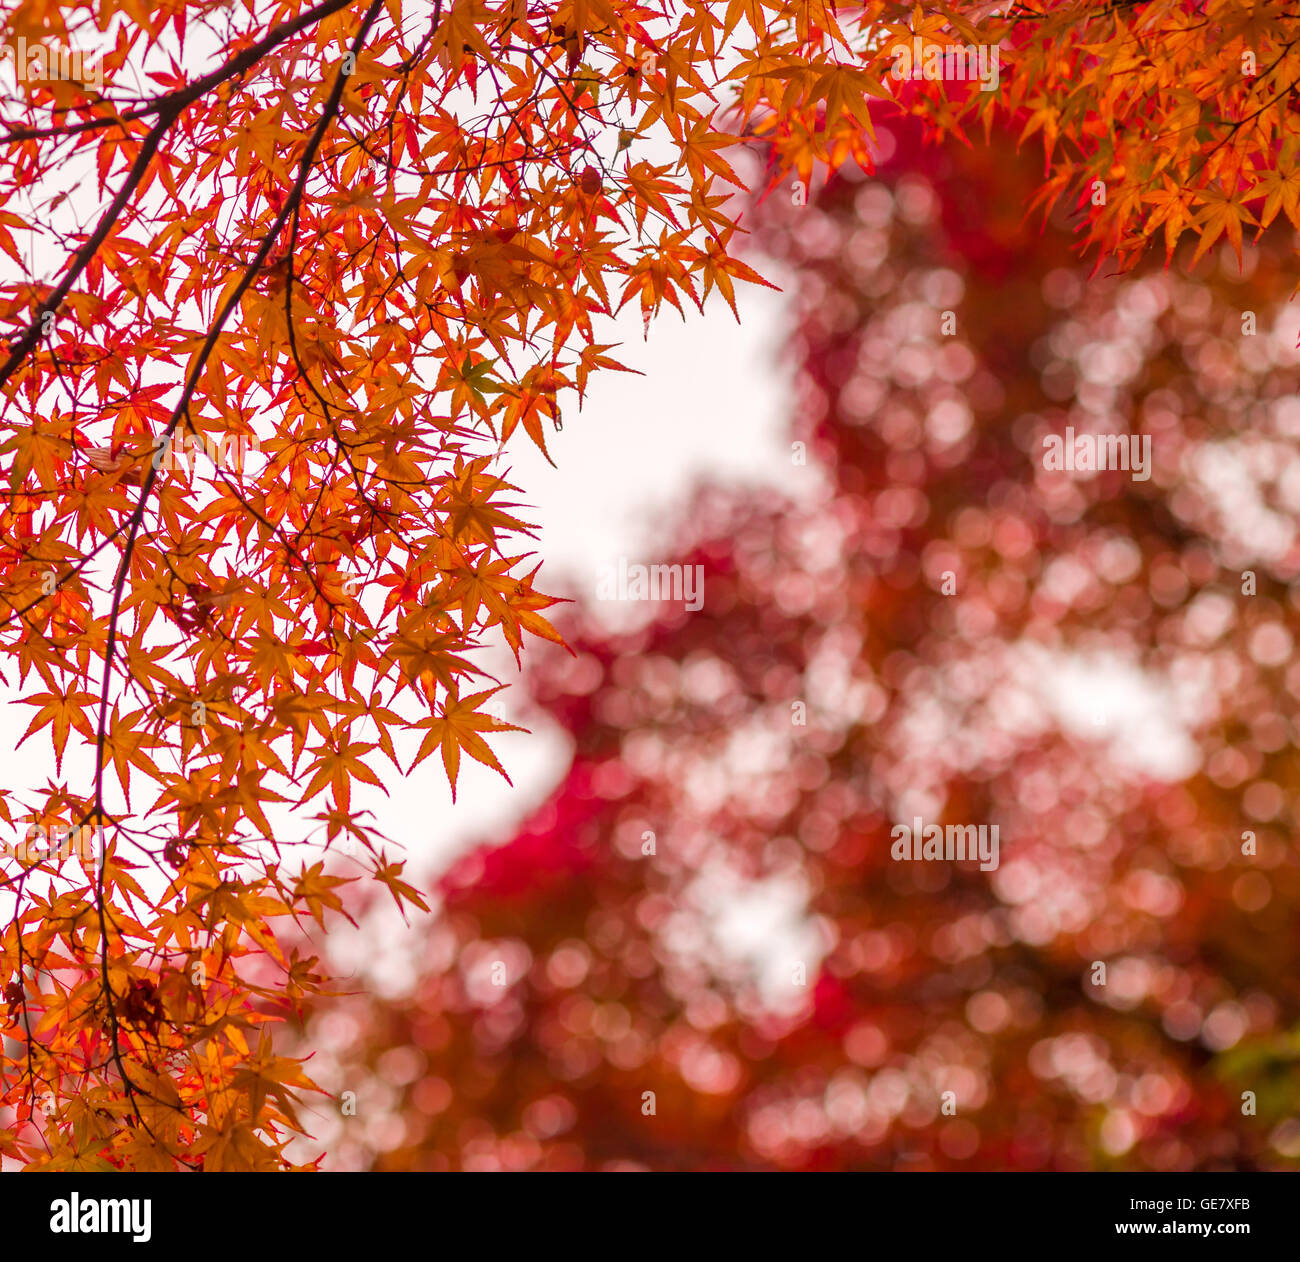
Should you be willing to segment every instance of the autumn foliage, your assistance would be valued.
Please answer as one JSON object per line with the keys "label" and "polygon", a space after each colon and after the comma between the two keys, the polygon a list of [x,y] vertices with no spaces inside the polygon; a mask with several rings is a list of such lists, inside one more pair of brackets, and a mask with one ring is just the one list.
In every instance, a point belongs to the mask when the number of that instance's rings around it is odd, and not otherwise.
{"label": "autumn foliage", "polygon": [[[690,503],[672,559],[705,566],[707,599],[700,614],[667,606],[644,631],[610,634],[593,608],[561,623],[577,656],[548,652],[533,662],[532,692],[574,742],[569,773],[511,838],[471,849],[442,879],[438,917],[410,952],[421,978],[406,996],[322,1010],[302,1045],[343,1050],[329,1081],[357,1096],[356,1114],[327,1126],[332,1160],[379,1169],[1294,1169],[1299,1161],[1297,1051],[1300,885],[1294,810],[1299,548],[1293,517],[1269,530],[1222,490],[1219,469],[1237,468],[1271,515],[1295,503],[1296,356],[1289,233],[1246,246],[1245,276],[1227,245],[1198,260],[1089,283],[1064,214],[1039,236],[1021,225],[1038,172],[1001,132],[990,146],[925,148],[914,125],[883,123],[877,177],[835,179],[806,209],[769,201],[761,243],[797,271],[799,406],[792,431],[830,478],[827,500],[765,504],[716,488]],[[1158,457],[1149,481],[1114,470],[1076,478],[1042,468],[1043,435],[1099,421],[1153,433]],[[895,863],[890,825],[912,817],[1001,823],[1001,865]],[[1155,681],[1187,724],[1184,735],[1130,700]],[[1069,680],[1096,713],[1056,705]],[[947,306],[959,313],[954,337],[938,331]],[[1241,336],[1245,309],[1259,318],[1256,338]],[[790,486],[813,473],[794,460]]]}
{"label": "autumn foliage", "polygon": [[[428,908],[393,847],[353,805],[353,784],[379,785],[436,754],[453,788],[463,754],[500,769],[486,706],[498,686],[473,655],[483,642],[557,641],[528,541],[527,494],[500,473],[508,443],[545,443],[597,371],[618,371],[608,324],[629,303],[646,319],[761,279],[737,254],[745,195],[736,150],[761,156],[772,203],[837,171],[870,171],[878,120],[913,114],[908,147],[938,135],[953,152],[996,125],[1030,140],[1035,168],[1009,191],[1010,157],[983,171],[985,220],[961,212],[945,240],[992,284],[1039,294],[1046,254],[1069,255],[1064,233],[1036,245],[1024,209],[1075,211],[1074,242],[1126,267],[1156,238],[1204,263],[1214,245],[1296,217],[1293,18],[1280,3],[932,7],[743,1],[622,5],[609,0],[229,4],[22,1],[4,14],[6,44],[92,49],[94,75],[54,79],[11,57],[0,88],[0,456],[0,670],[31,718],[23,738],[50,744],[50,777],[0,796],[6,919],[0,949],[5,1016],[0,1156],[41,1169],[282,1169],[312,1078],[269,1034],[326,984],[297,929],[344,913],[340,877],[302,837],[349,846],[400,907]],[[892,494],[883,535],[868,533],[870,565],[899,556],[896,583],[849,573],[835,610],[796,605],[787,623],[739,554],[709,554],[753,589],[722,628],[711,613],[688,636],[738,636],[733,672],[753,670],[746,643],[767,642],[760,687],[785,701],[816,623],[935,663],[978,631],[1029,620],[1028,539],[1065,551],[1086,545],[1031,517],[1016,438],[1021,408],[974,397],[980,448],[940,475],[889,431],[828,425],[818,436],[850,496]],[[745,827],[789,858],[813,836],[830,917],[865,926],[874,808],[841,793],[778,846],[771,813]],[[930,499],[933,543],[994,485],[1006,490],[959,545],[989,551],[961,603],[925,609],[916,497]],[[891,79],[890,43],[910,39],[1003,45],[1000,88]],[[1147,559],[1163,611],[1170,567],[1198,525],[1173,501],[1149,523],[1141,493],[1123,487],[1103,509]],[[1237,823],[1228,807],[1198,806],[1147,789],[1094,811],[1164,825],[1198,856]],[[967,350],[1010,390],[1030,380],[1032,311],[1012,312],[1003,289]],[[606,878],[639,899],[646,869],[577,842],[572,864],[596,868],[590,890],[570,885],[566,938],[580,939]],[[800,1064],[828,1053],[813,1035],[744,1027],[707,999],[690,1028],[729,1030],[734,1061],[753,1036]],[[887,700],[855,718],[855,745],[818,737],[804,757],[855,764],[893,739]],[[818,989],[817,1029],[838,1032],[861,1001],[830,964]],[[1125,635],[1161,642],[1152,610],[1131,598],[1106,603]],[[1114,943],[1155,941],[1144,893],[1111,928]],[[35,853],[25,842],[89,828],[92,849]],[[966,959],[952,904],[938,898],[927,911],[950,933],[942,950]],[[1004,991],[1011,1029],[1040,951]],[[874,937],[862,950],[902,969],[910,947]],[[1226,929],[1221,883],[1204,892],[1204,924]],[[849,773],[810,765],[795,780],[808,793]],[[1279,293],[1296,279],[1286,257],[1256,271]],[[1263,625],[1289,608],[1280,589],[1248,614]],[[590,732],[602,759],[613,757],[617,724]],[[976,919],[991,895],[978,881],[960,895]],[[536,898],[534,874],[503,871],[500,879]],[[651,1006],[664,1022],[681,988],[674,981]],[[647,946],[632,973],[660,989]],[[931,1019],[958,1002],[940,977]],[[977,777],[962,792],[996,797],[998,781]],[[794,1099],[797,1077],[774,1081],[772,1099]],[[1205,544],[1188,582],[1209,582]],[[1134,1056],[1159,1056],[1138,1028]],[[581,828],[612,837],[599,812]],[[1128,865],[1127,848],[1091,860]],[[719,716],[697,716],[704,741]]]}

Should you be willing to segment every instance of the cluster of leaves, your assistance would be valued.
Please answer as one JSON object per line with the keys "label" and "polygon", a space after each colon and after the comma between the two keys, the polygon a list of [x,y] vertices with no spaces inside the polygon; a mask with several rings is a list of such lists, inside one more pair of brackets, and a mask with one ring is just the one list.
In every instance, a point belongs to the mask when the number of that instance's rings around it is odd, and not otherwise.
{"label": "cluster of leaves", "polygon": [[[759,279],[734,253],[741,181],[722,151],[741,137],[766,143],[772,182],[851,161],[869,167],[870,99],[890,96],[888,39],[914,29],[965,39],[987,6],[832,5],[821,0],[660,0],[653,4],[379,0],[265,3],[20,0],[3,19],[8,44],[89,50],[96,73],[77,80],[30,76],[10,57],[0,119],[0,450],[6,476],[0,515],[0,659],[35,710],[28,733],[50,735],[56,772],[44,788],[0,795],[0,817],[17,840],[29,824],[104,827],[103,856],[3,860],[7,921],[0,948],[9,1019],[4,1047],[0,1157],[48,1167],[279,1167],[304,1077],[271,1051],[263,1026],[320,985],[313,961],[282,950],[285,925],[339,910],[336,881],[319,862],[284,863],[285,815],[311,810],[327,841],[352,840],[399,903],[423,904],[351,798],[353,781],[381,786],[381,759],[403,772],[438,749],[453,787],[462,751],[495,767],[483,706],[495,688],[471,656],[485,636],[554,638],[500,454],[518,431],[543,450],[566,391],[581,399],[592,371],[619,369],[601,329],[627,303],[652,316]],[[996,25],[1023,54],[1004,82],[1012,110],[1040,91],[1040,130],[1101,164],[1121,110],[1205,83],[1139,63],[1122,81],[1108,67],[1146,34],[1126,16],[1150,9],[1206,40],[1237,19],[1226,5],[1197,32],[1179,6],[1123,6],[1100,13],[1086,6],[1016,11]],[[1293,203],[1264,167],[1290,154],[1274,109],[1245,119],[1265,81],[1235,89],[1223,78],[1205,109],[1242,122],[1231,135],[1270,210]],[[998,103],[937,88],[903,102],[944,131]],[[1136,127],[1110,162],[1141,180],[1169,143]],[[161,456],[178,440],[225,454],[248,438],[258,454],[234,468],[225,455],[182,471]],[[1144,206],[1112,231],[1113,197],[1096,231],[1106,247],[1160,226]],[[1219,221],[1200,201],[1228,178],[1217,159],[1188,212],[1207,236]],[[1291,20],[1282,11],[1260,49],[1272,54]],[[1095,97],[1075,119],[1083,73]],[[1181,148],[1157,174],[1183,175]]]}
{"label": "cluster of leaves", "polygon": [[1008,41],[1006,94],[970,93],[963,106],[986,122],[1010,109],[1019,119],[1021,137],[1041,136],[1049,175],[1032,201],[1051,205],[1066,194],[1076,194],[1086,222],[1086,239],[1123,268],[1136,262],[1152,238],[1162,235],[1168,260],[1185,233],[1196,241],[1195,260],[1226,236],[1240,261],[1244,233],[1254,228],[1256,237],[1280,215],[1300,229],[1300,178],[1295,169],[1300,127],[1292,99],[1300,79],[1300,18],[1283,0],[1157,0],[1153,3],[1018,5],[978,28],[970,21],[999,6],[973,6],[962,15],[940,9],[916,25],[937,40]]}
{"label": "cluster of leaves", "polygon": [[[15,56],[0,129],[0,246],[10,272],[0,290],[6,496],[0,511],[0,646],[36,709],[29,731],[53,738],[56,775],[42,791],[0,797],[0,815],[18,838],[29,824],[104,827],[104,857],[6,858],[11,917],[0,944],[10,1003],[0,1154],[49,1167],[278,1166],[299,1072],[264,1052],[258,1028],[318,983],[312,963],[279,950],[284,924],[338,907],[323,864],[282,862],[292,829],[276,811],[313,810],[327,842],[353,840],[400,904],[422,901],[351,803],[353,781],[381,785],[376,758],[404,771],[436,749],[454,786],[461,752],[499,766],[482,733],[502,727],[481,711],[494,689],[469,655],[486,634],[555,638],[517,540],[528,533],[497,460],[517,429],[544,450],[565,390],[582,397],[591,371],[619,368],[596,327],[630,301],[646,316],[757,277],[729,251],[737,225],[723,204],[740,181],[718,151],[734,138],[715,125],[730,43],[816,64],[829,59],[835,37],[794,4],[620,6],[603,0],[487,5],[478,0],[252,5],[22,2],[5,17],[12,47],[73,47],[92,57],[80,81],[31,75]],[[176,441],[223,454],[247,439],[259,455],[235,468],[224,457],[180,471],[168,457]],[[64,780],[63,754],[73,731],[90,746],[90,766]],[[401,736],[414,729],[425,741],[403,761]],[[760,75],[757,103],[783,84]],[[655,134],[666,160],[645,156]]]}
{"label": "cluster of leaves", "polygon": [[[1019,230],[1038,173],[1005,132],[974,148],[925,149],[917,127],[882,123],[879,177],[835,180],[805,209],[770,201],[764,245],[798,270],[800,391],[793,436],[829,475],[831,495],[812,508],[711,491],[692,504],[675,560],[705,567],[703,611],[669,607],[644,631],[611,635],[581,613],[563,628],[577,655],[536,654],[532,688],[576,749],[566,779],[509,841],[472,850],[443,879],[441,913],[414,953],[424,972],[409,995],[326,1012],[304,1042],[347,1047],[332,1084],[357,1095],[357,1112],[327,1130],[334,1158],[380,1169],[1292,1169],[1300,1159],[1296,808],[1300,673],[1289,649],[1300,635],[1300,480],[1289,234],[1274,231],[1247,252],[1244,276],[1229,249],[1117,280],[1085,280],[1064,217],[1039,237]],[[1046,471],[1041,438],[1069,425],[1155,435],[1152,478]],[[891,824],[912,819],[1001,826],[1000,866],[893,861]],[[1053,696],[1067,674],[1102,699],[1107,678],[1131,693],[1165,688],[1187,731],[1160,732],[1157,711],[1075,716]],[[1258,334],[1243,337],[1243,309],[1258,317]]]}

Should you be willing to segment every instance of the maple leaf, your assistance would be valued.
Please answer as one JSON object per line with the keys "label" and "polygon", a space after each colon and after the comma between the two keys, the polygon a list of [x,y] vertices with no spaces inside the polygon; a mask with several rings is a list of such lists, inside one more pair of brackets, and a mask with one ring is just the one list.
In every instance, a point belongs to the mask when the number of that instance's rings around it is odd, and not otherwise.
{"label": "maple leaf", "polygon": [[479,732],[524,731],[524,729],[501,721],[489,714],[479,712],[479,707],[500,690],[500,686],[462,698],[449,697],[444,701],[441,714],[420,720],[415,727],[428,730],[410,769],[416,766],[436,748],[440,748],[454,802],[462,749],[477,761],[496,771],[509,783],[513,783]]}
{"label": "maple leaf", "polygon": [[1242,258],[1242,223],[1254,224],[1258,222],[1240,200],[1230,197],[1218,190],[1208,189],[1202,193],[1203,208],[1196,221],[1201,230],[1197,248],[1190,263],[1193,268],[1225,230],[1240,265]]}
{"label": "maple leaf", "polygon": [[386,885],[392,895],[397,906],[406,918],[402,902],[409,902],[426,912],[430,909],[427,903],[416,889],[400,879],[400,874],[404,866],[402,862],[387,863],[381,862],[375,873],[375,879]]}
{"label": "maple leaf", "polygon": [[75,691],[63,696],[44,691],[21,699],[22,703],[39,707],[18,743],[19,747],[32,735],[48,726],[52,728],[52,737],[56,758],[56,767],[60,767],[69,734],[74,729],[89,740],[93,739],[94,733],[87,716],[89,708],[96,700],[92,693]]}

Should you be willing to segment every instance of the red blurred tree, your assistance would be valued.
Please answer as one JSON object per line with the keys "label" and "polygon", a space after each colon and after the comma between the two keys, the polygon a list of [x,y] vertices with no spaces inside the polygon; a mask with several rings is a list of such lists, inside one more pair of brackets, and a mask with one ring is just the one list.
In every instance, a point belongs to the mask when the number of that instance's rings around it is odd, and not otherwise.
{"label": "red blurred tree", "polygon": [[[890,124],[874,178],[842,174],[805,207],[767,202],[763,247],[798,268],[800,400],[790,482],[826,470],[830,492],[812,508],[710,491],[697,498],[676,561],[705,567],[704,610],[668,606],[645,630],[613,636],[580,612],[565,630],[578,655],[541,658],[531,687],[575,742],[569,775],[511,841],[473,850],[446,876],[419,986],[401,1001],[363,999],[330,1030],[355,1035],[333,1079],[359,1101],[334,1144],[340,1159],[388,1168],[1273,1168],[1300,1162],[1296,1061],[1300,1053],[1300,870],[1295,847],[1297,608],[1300,404],[1287,301],[1289,230],[1247,245],[1243,275],[1226,244],[1194,267],[1085,277],[1068,222],[1025,226],[1039,172],[997,132],[988,146],[929,148],[911,124]],[[894,862],[890,826],[914,818],[999,825],[1001,864]],[[1043,438],[1066,429],[1151,435],[1152,476],[1046,471]],[[1124,724],[1071,711],[1069,679],[1100,702],[1117,686],[1126,705],[1151,688],[1164,700]]]}

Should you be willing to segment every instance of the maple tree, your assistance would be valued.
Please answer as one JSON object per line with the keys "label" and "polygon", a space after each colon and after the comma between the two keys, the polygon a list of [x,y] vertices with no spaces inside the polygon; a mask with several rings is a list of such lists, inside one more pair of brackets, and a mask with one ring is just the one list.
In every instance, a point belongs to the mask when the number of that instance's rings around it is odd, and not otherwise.
{"label": "maple tree", "polygon": [[[1000,112],[1046,145],[1045,201],[1082,190],[1089,243],[1127,263],[1153,234],[1241,244],[1243,228],[1297,213],[1288,84],[1294,20],[1280,4],[993,6],[838,5],[767,0],[619,5],[611,0],[259,3],[22,0],[4,16],[8,44],[93,48],[93,75],[49,77],[11,57],[0,124],[0,397],[6,496],[0,510],[0,662],[33,714],[25,736],[51,740],[55,774],[42,789],[5,792],[0,816],[16,838],[91,828],[92,852],[9,847],[2,880],[12,911],[0,942],[6,1008],[0,1156],[44,1169],[281,1168],[309,1077],[273,1047],[267,1027],[323,985],[315,959],[282,946],[295,923],[342,912],[338,875],[292,854],[288,818],[320,825],[329,844],[349,842],[399,905],[427,906],[351,795],[438,752],[454,790],[461,754],[501,767],[485,735],[506,728],[483,711],[498,686],[472,657],[485,638],[555,640],[519,501],[499,462],[512,439],[538,445],[594,372],[620,370],[605,329],[624,304],[653,316],[761,280],[735,253],[744,182],[725,154],[736,143],[762,148],[767,188],[852,164],[870,170],[874,109],[908,110],[956,142]],[[999,93],[889,80],[891,40],[1003,42],[1009,60]],[[62,765],[74,732],[90,753],[86,775]]]}
{"label": "maple tree", "polygon": [[[324,1131],[334,1161],[373,1169],[1236,1170],[1297,1168],[1300,863],[1295,849],[1300,545],[1295,523],[1297,354],[1291,233],[1275,229],[1246,249],[1243,275],[1230,244],[1090,282],[1065,210],[1041,236],[1022,231],[1040,169],[1003,128],[988,145],[925,147],[918,127],[893,121],[875,176],[834,179],[804,209],[769,200],[759,234],[766,253],[795,269],[797,378],[794,442],[790,487],[824,468],[830,495],[764,498],[714,486],[685,506],[672,558],[705,567],[704,610],[665,603],[643,629],[610,632],[596,607],[569,609],[560,623],[576,657],[545,647],[531,662],[529,689],[573,743],[567,774],[509,837],[470,848],[439,881],[439,913],[409,950],[419,978],[396,998],[363,995],[319,1010],[300,1046],[338,1049],[326,1079],[358,1104]],[[1044,434],[1107,422],[1155,435],[1152,475],[1050,473],[1042,460]],[[890,824],[915,812],[931,819],[1001,823],[1000,864],[894,862]],[[1057,681],[1070,676],[1100,717],[1054,704]],[[1154,688],[1172,699],[1146,709],[1126,700]]]}

